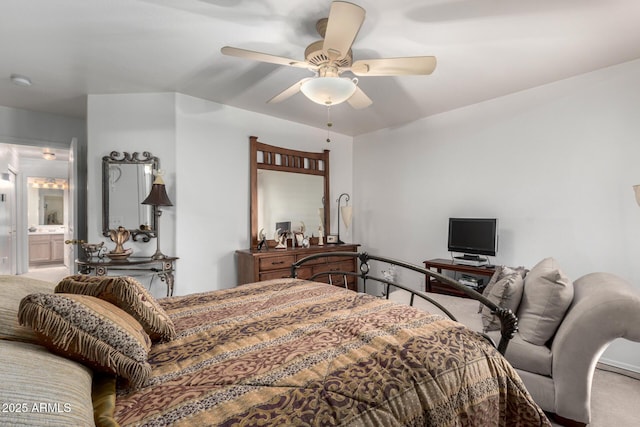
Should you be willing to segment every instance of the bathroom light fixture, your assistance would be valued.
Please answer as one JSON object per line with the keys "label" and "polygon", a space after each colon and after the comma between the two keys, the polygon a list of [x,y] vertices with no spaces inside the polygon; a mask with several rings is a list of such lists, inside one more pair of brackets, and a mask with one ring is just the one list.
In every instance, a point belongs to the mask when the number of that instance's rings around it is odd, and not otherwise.
{"label": "bathroom light fixture", "polygon": [[68,184],[66,179],[61,178],[39,177],[27,177],[27,185],[33,188],[54,189],[64,189],[68,188]]}
{"label": "bathroom light fixture", "polygon": [[42,157],[46,160],[55,160],[56,156],[54,152],[47,148],[43,149]]}
{"label": "bathroom light fixture", "polygon": [[17,74],[11,74],[10,76],[10,80],[15,84],[19,86],[28,87],[32,85],[32,81],[29,77]]}
{"label": "bathroom light fixture", "polygon": [[352,79],[341,77],[317,77],[303,83],[300,88],[301,92],[309,99],[314,102],[323,105],[334,105],[339,104],[347,100],[355,93],[357,86],[357,78]]}

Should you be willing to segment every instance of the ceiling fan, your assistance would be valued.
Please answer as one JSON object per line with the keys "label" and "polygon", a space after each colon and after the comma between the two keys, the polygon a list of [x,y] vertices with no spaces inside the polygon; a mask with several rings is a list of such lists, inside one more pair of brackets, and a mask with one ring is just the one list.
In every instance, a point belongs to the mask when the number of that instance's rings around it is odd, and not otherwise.
{"label": "ceiling fan", "polygon": [[335,1],[331,4],[329,17],[320,19],[315,27],[323,39],[310,44],[305,51],[305,60],[301,61],[279,56],[226,46],[221,49],[222,54],[275,64],[308,69],[315,72],[315,76],[302,79],[272,98],[267,102],[274,103],[280,102],[296,94],[300,91],[311,100],[317,103],[329,106],[347,101],[355,110],[365,108],[372,104],[371,99],[357,86],[358,78],[339,77],[344,72],[350,72],[358,77],[373,76],[426,75],[433,73],[436,65],[436,58],[431,56],[405,57],[361,60],[353,61],[351,47],[364,21],[365,10],[359,6],[349,2]]}

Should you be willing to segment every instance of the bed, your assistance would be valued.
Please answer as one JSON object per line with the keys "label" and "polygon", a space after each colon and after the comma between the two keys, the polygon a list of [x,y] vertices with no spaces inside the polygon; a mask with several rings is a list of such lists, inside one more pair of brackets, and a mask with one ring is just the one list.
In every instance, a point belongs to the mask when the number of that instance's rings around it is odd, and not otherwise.
{"label": "bed", "polygon": [[[326,284],[292,277],[250,284],[220,291],[172,297],[155,301],[141,290],[146,308],[154,304],[174,329],[162,332],[155,324],[155,341],[149,345],[146,361],[151,370],[141,369],[143,380],[128,371],[122,375],[104,374],[92,364],[71,362],[58,348],[55,363],[70,362],[79,373],[61,375],[68,382],[77,375],[83,386],[72,386],[78,396],[93,386],[93,396],[70,403],[57,385],[55,395],[46,396],[46,385],[39,385],[36,400],[28,402],[22,414],[1,412],[0,423],[6,426],[28,420],[30,425],[86,425],[77,419],[69,421],[64,417],[92,414],[98,425],[209,425],[232,426],[274,425],[417,426],[503,425],[550,426],[543,412],[534,402],[514,370],[487,338],[448,318],[380,298]],[[27,344],[3,332],[2,342],[24,347],[22,355],[14,354],[8,364],[25,364],[25,351],[42,351],[42,337],[13,322],[31,341]],[[112,278],[109,286],[75,275],[64,290],[85,293],[83,286],[110,303],[117,303],[104,295],[123,280]],[[39,286],[15,294],[14,301],[21,297],[20,309],[47,299],[54,286]],[[29,373],[17,366],[5,366],[2,379],[30,383]],[[20,403],[28,398],[28,392],[2,389],[2,402]],[[31,410],[33,402],[60,403],[59,410],[46,413]],[[23,294],[36,290],[46,293],[38,298]],[[58,382],[61,378],[49,378],[40,382]],[[128,278],[126,289],[136,282]],[[362,266],[370,261],[361,256]],[[385,285],[397,285],[383,278]],[[144,327],[154,327],[144,319]]]}

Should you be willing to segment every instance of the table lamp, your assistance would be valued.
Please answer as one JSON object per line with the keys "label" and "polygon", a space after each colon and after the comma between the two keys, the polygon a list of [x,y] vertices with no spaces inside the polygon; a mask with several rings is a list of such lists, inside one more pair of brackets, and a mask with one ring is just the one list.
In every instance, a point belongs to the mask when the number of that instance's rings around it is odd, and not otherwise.
{"label": "table lamp", "polygon": [[159,229],[160,227],[160,217],[162,213],[161,206],[173,206],[166,192],[166,188],[160,171],[158,171],[152,185],[152,188],[149,194],[142,204],[153,206],[156,226],[157,249],[155,253],[151,258],[155,260],[158,259],[163,259],[167,257],[161,252],[160,247]]}

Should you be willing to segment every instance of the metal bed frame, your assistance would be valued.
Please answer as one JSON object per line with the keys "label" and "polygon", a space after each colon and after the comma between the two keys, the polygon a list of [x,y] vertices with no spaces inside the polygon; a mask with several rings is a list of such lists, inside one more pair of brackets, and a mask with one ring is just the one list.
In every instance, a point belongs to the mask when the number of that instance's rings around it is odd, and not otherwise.
{"label": "metal bed frame", "polygon": [[308,279],[313,280],[324,275],[333,275],[354,276],[360,278],[363,284],[363,290],[366,294],[367,281],[371,280],[385,284],[385,295],[388,300],[391,286],[411,293],[409,306],[414,306],[415,295],[434,305],[453,320],[458,321],[447,309],[424,292],[415,290],[393,281],[371,275],[369,261],[377,261],[408,269],[425,275],[429,279],[434,278],[443,283],[466,294],[470,298],[474,299],[486,306],[499,318],[501,325],[501,339],[497,345],[488,335],[483,334],[503,356],[507,348],[509,340],[513,338],[518,328],[518,321],[516,316],[511,310],[498,306],[481,294],[451,278],[430,270],[405,262],[389,258],[371,255],[366,252],[324,252],[308,256],[292,264],[291,269],[291,277],[296,278],[298,269],[305,263],[318,258],[326,257],[357,258],[359,262],[359,272],[333,271],[327,271],[316,273]]}

